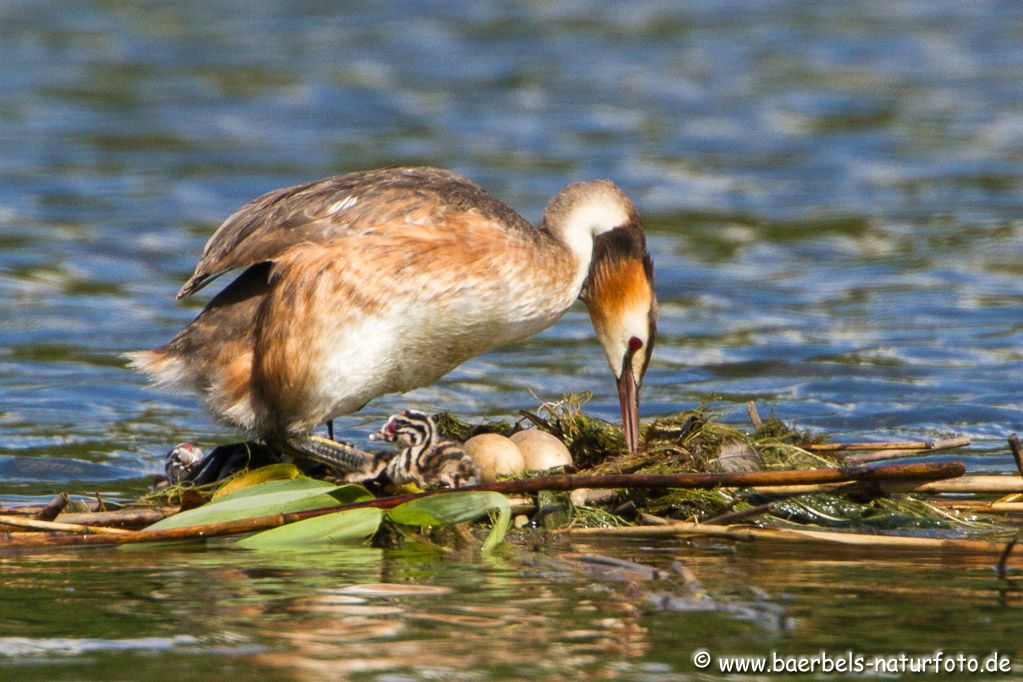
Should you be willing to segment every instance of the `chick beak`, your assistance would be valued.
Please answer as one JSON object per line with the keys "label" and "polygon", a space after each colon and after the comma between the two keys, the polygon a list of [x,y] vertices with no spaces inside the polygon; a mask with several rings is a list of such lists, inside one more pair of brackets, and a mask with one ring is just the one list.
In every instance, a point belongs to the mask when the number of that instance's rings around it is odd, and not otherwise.
{"label": "chick beak", "polygon": [[634,351],[630,348],[624,356],[621,375],[616,380],[620,403],[625,443],[629,453],[635,453],[639,446],[639,410],[638,387],[636,383],[632,367],[632,362]]}
{"label": "chick beak", "polygon": [[374,441],[383,440],[381,441],[393,442],[395,439],[395,435],[396,427],[393,419],[389,419],[387,423],[380,430],[369,435],[369,440]]}

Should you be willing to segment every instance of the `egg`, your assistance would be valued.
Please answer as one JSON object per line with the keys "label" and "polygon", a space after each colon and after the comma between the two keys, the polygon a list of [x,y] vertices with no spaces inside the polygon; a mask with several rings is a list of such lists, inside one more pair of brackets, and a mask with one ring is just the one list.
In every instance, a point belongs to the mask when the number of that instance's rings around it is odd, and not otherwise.
{"label": "egg", "polygon": [[518,447],[509,438],[496,434],[480,434],[465,442],[464,448],[468,455],[474,459],[479,469],[481,482],[491,482],[496,480],[498,476],[518,473],[525,470],[523,456]]}
{"label": "egg", "polygon": [[570,452],[561,440],[549,433],[535,429],[528,429],[513,434],[510,439],[522,453],[525,470],[541,471],[573,464]]}

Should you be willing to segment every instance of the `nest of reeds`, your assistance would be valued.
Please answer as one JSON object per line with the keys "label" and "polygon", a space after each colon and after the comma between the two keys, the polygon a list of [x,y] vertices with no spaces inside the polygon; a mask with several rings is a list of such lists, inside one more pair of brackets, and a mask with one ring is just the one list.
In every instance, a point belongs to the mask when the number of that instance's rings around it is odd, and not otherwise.
{"label": "nest of reeds", "polygon": [[[470,518],[498,518],[483,545],[488,551],[501,539],[514,510],[520,525],[567,532],[652,533],[729,537],[798,540],[831,543],[931,546],[969,551],[1002,552],[1001,538],[1017,531],[1012,514],[1023,513],[1023,504],[1014,497],[989,498],[997,493],[1023,493],[1023,480],[1004,476],[964,476],[965,464],[918,457],[969,444],[965,438],[891,443],[831,443],[825,435],[801,431],[773,416],[763,421],[750,404],[750,425],[726,423],[706,405],[657,418],[642,426],[639,452],[627,453],[620,426],[585,414],[586,394],[546,403],[514,420],[463,421],[446,412],[434,417],[443,436],[463,441],[482,433],[511,434],[525,428],[539,428],[562,440],[574,459],[570,471],[525,472],[516,477],[459,490],[367,490],[364,486],[314,480],[290,463],[271,464],[207,484],[169,485],[119,509],[106,510],[101,499],[88,511],[71,513],[64,493],[46,508],[9,510],[0,517],[0,547],[53,546],[147,542],[257,533],[248,543],[292,543],[306,535],[323,542],[324,533],[349,540],[411,537],[415,526],[431,526],[436,539]],[[262,444],[229,445],[253,468]],[[281,512],[284,495],[300,495],[301,508]],[[1012,437],[1010,442],[1023,474],[1023,454]],[[233,504],[253,510],[239,519]],[[960,492],[958,498],[940,498],[942,491]],[[893,464],[887,460],[905,455],[914,459]]]}
{"label": "nest of reeds", "polygon": [[[446,437],[463,440],[484,432],[509,435],[523,428],[536,427],[552,434],[566,443],[579,474],[660,474],[772,470],[803,470],[824,467],[839,467],[846,463],[839,450],[820,452],[805,446],[829,442],[828,435],[795,428],[774,415],[762,420],[752,413],[755,427],[746,431],[742,425],[723,423],[717,413],[705,405],[656,418],[641,427],[640,452],[627,454],[621,425],[588,415],[584,410],[589,394],[571,394],[559,401],[542,403],[534,412],[522,411],[517,421],[465,422],[446,412],[436,416],[438,427]],[[764,525],[808,524],[836,528],[976,530],[978,522],[974,515],[955,514],[929,503],[926,499],[913,494],[873,495],[862,486],[849,486],[847,490],[810,492],[793,495],[774,495],[747,488],[718,488],[624,489],[611,496],[596,496],[575,507],[570,523],[574,526],[626,525],[645,515],[700,522],[738,518]]]}

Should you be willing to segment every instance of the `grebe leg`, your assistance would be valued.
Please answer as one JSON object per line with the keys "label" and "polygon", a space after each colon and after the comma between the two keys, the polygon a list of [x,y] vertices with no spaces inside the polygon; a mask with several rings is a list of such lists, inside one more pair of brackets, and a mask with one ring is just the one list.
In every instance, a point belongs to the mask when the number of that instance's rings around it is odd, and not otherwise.
{"label": "grebe leg", "polygon": [[374,456],[347,444],[328,439],[307,434],[299,435],[292,434],[284,437],[283,444],[288,453],[316,461],[342,472],[358,472],[370,470],[374,465]]}

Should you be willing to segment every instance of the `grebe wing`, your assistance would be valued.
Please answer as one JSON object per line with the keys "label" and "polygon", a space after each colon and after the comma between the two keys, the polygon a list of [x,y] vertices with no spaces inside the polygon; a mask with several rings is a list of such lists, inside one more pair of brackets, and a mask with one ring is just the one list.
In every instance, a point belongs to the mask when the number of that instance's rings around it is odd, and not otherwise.
{"label": "grebe wing", "polygon": [[179,299],[198,291],[224,272],[275,259],[292,246],[301,243],[327,244],[338,238],[362,231],[380,231],[411,223],[438,224],[452,212],[478,211],[499,229],[535,232],[535,228],[517,213],[473,182],[456,173],[442,169],[420,167],[416,168],[395,168],[356,172],[274,190],[248,202],[228,217],[208,241],[193,274],[177,294]]}

